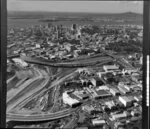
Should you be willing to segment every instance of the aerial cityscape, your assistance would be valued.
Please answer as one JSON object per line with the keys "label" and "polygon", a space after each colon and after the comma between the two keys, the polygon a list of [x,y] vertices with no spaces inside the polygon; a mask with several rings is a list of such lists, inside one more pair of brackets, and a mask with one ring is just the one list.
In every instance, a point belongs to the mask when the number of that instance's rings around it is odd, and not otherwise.
{"label": "aerial cityscape", "polygon": [[132,12],[118,13],[96,13],[51,12],[37,12],[13,11],[8,14],[8,33],[7,56],[7,127],[16,128],[39,128],[62,129],[142,129],[142,83],[142,69],[143,57],[142,53],[143,41],[143,23],[142,14]]}

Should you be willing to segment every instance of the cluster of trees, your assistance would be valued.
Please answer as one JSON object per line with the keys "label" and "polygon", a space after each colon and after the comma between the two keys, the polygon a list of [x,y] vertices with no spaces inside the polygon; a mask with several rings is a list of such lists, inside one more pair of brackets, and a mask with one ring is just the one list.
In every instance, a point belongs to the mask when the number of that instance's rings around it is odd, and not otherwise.
{"label": "cluster of trees", "polygon": [[108,45],[107,49],[112,50],[118,52],[125,52],[130,53],[137,52],[141,52],[142,47],[142,43],[140,42],[136,42],[132,40],[130,40],[130,41],[126,43],[124,42],[122,42],[112,43]]}
{"label": "cluster of trees", "polygon": [[95,25],[93,25],[90,29],[89,27],[83,28],[81,29],[81,33],[86,33],[90,35],[92,35],[96,33],[100,33],[101,31],[99,27]]}

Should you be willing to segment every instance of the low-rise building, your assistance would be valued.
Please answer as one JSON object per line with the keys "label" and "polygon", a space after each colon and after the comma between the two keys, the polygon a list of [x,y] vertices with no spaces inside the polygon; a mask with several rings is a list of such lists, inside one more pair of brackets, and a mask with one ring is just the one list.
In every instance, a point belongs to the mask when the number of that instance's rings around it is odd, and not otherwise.
{"label": "low-rise building", "polygon": [[138,111],[131,111],[131,115],[134,116],[139,116],[140,114],[140,112]]}
{"label": "low-rise building", "polygon": [[62,97],[64,104],[67,104],[72,107],[77,105],[80,104],[80,103],[81,102],[76,99],[70,97],[67,92],[64,92],[62,96]]}
{"label": "low-rise building", "polygon": [[97,92],[99,90],[107,90],[111,89],[107,86],[105,85],[101,85],[103,86],[98,86],[100,87],[96,88]]}
{"label": "low-rise building", "polygon": [[108,91],[104,90],[97,90],[96,92],[97,96],[94,98],[104,98],[112,96]]}
{"label": "low-rise building", "polygon": [[12,59],[15,63],[22,67],[27,67],[28,65],[28,63],[27,63],[21,59],[17,58],[13,58],[15,59]]}
{"label": "low-rise building", "polygon": [[97,77],[93,77],[89,79],[93,86],[95,86],[95,87],[103,84],[104,83],[100,80],[101,79]]}
{"label": "low-rise building", "polygon": [[115,104],[113,100],[111,101],[109,101],[105,102],[105,104],[110,110],[115,108],[116,105]]}
{"label": "low-rise building", "polygon": [[123,94],[127,94],[131,92],[129,91],[123,86],[118,86],[118,88]]}
{"label": "low-rise building", "polygon": [[119,100],[125,107],[130,106],[131,106],[134,100],[135,99],[131,96],[126,97],[128,96],[119,96]]}
{"label": "low-rise building", "polygon": [[85,91],[74,91],[73,94],[81,100],[83,100],[89,98],[89,96],[86,92],[85,94]]}
{"label": "low-rise building", "polygon": [[131,87],[128,85],[123,86],[129,91],[131,90]]}
{"label": "low-rise building", "polygon": [[74,128],[77,129],[88,129],[88,127],[76,127],[78,128]]}
{"label": "low-rise building", "polygon": [[126,112],[122,112],[124,113],[114,114],[112,116],[112,120],[116,120],[126,118],[127,117],[127,113]]}
{"label": "low-rise building", "polygon": [[82,106],[82,110],[83,110],[88,113],[91,114],[92,114],[92,111],[93,113],[95,109],[94,108],[92,105],[84,105],[86,106]]}
{"label": "low-rise building", "polygon": [[106,124],[106,121],[101,119],[96,119],[98,118],[92,120],[93,127],[94,126],[102,126]]}
{"label": "low-rise building", "polygon": [[123,123],[119,122],[115,122],[114,126],[115,128],[113,129],[118,129],[124,127],[126,125]]}
{"label": "low-rise building", "polygon": [[142,96],[134,96],[134,99],[138,102],[142,101]]}
{"label": "low-rise building", "polygon": [[105,71],[106,72],[110,72],[119,71],[119,67],[115,65],[104,65],[103,68]]}
{"label": "low-rise building", "polygon": [[110,88],[110,92],[113,96],[117,96],[121,94],[120,93],[118,89],[116,88]]}

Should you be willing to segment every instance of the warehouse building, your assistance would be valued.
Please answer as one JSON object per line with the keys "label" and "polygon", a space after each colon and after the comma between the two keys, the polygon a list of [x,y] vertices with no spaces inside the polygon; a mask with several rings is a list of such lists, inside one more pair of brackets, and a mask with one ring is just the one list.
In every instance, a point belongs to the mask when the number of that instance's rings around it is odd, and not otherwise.
{"label": "warehouse building", "polygon": [[62,96],[62,97],[64,104],[68,104],[69,106],[74,107],[81,104],[80,101],[79,101],[76,99],[70,97],[67,92],[64,92]]}
{"label": "warehouse building", "polygon": [[118,66],[114,65],[104,65],[103,68],[105,72],[109,72],[120,71]]}
{"label": "warehouse building", "polygon": [[96,91],[97,95],[96,97],[95,95],[96,100],[98,98],[102,98],[111,97],[112,95],[108,92],[105,90],[98,90]]}

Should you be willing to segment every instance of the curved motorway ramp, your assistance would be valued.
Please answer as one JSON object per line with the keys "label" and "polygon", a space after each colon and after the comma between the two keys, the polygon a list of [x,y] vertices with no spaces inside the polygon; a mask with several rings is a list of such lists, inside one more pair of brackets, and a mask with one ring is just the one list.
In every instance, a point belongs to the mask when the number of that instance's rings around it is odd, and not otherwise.
{"label": "curved motorway ramp", "polygon": [[70,115],[77,109],[69,109],[61,111],[54,113],[44,114],[32,115],[28,115],[14,114],[8,113],[7,116],[7,120],[10,121],[24,121],[28,122],[43,121],[52,120],[59,119]]}

